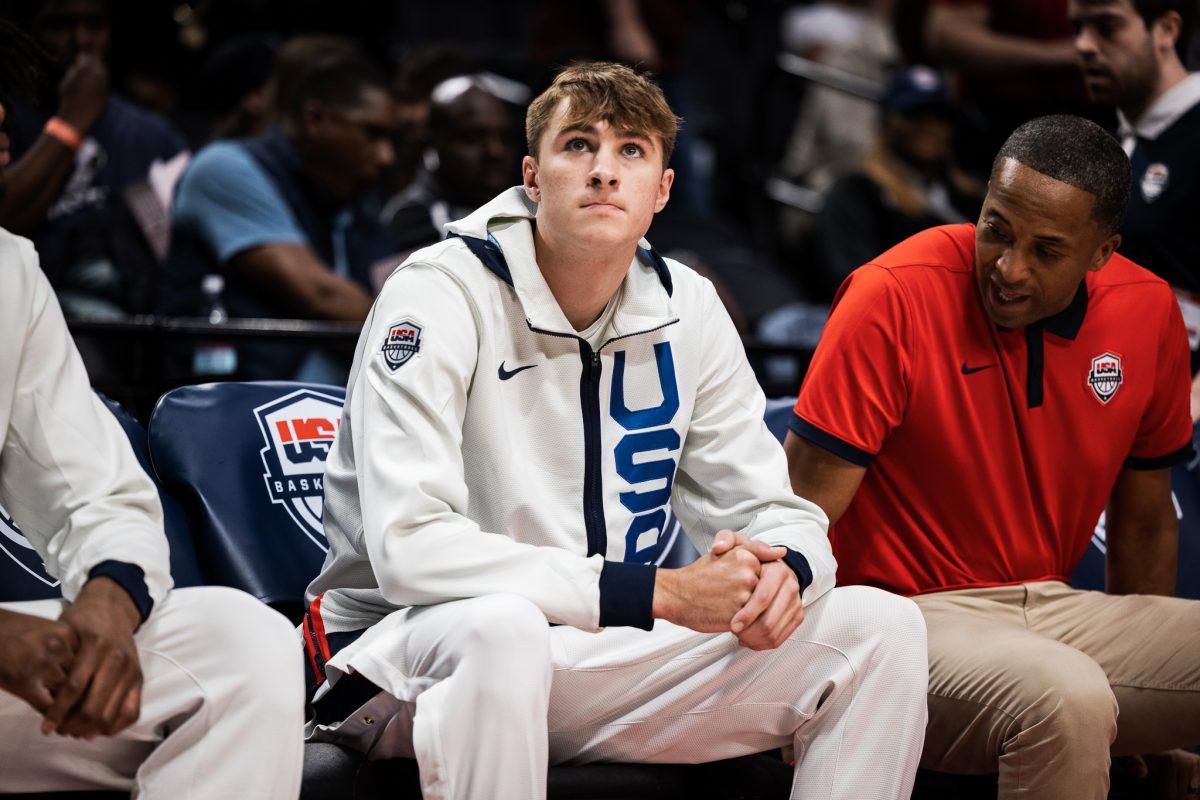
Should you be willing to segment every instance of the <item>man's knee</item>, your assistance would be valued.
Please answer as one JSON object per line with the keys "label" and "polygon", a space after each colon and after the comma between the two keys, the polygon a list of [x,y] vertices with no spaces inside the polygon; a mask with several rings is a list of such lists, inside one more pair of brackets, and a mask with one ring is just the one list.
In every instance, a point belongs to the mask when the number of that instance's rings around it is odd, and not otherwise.
{"label": "man's knee", "polygon": [[171,616],[170,625],[186,626],[187,637],[178,637],[165,632],[159,643],[150,642],[151,649],[164,649],[195,676],[207,697],[235,696],[257,706],[268,705],[288,713],[303,703],[303,650],[295,629],[283,616],[244,592],[223,587],[199,587],[172,591],[170,600],[182,606]]}
{"label": "man's knee", "polygon": [[1065,748],[1077,745],[1086,750],[1100,749],[1105,753],[1117,734],[1117,702],[1103,670],[1083,653],[1075,655],[1039,658],[1027,664],[1015,665],[1023,697],[1015,718],[1020,729],[1013,734],[1024,734],[1025,738],[1061,737]]}
{"label": "man's knee", "polygon": [[473,691],[478,694],[477,702],[491,705],[512,703],[527,704],[529,696],[547,693],[551,674],[549,624],[542,611],[526,598],[510,594],[497,594],[475,598],[454,621],[453,637],[462,663],[468,667]]}
{"label": "man's knee", "polygon": [[863,654],[863,658],[874,663],[885,661],[892,663],[889,671],[904,672],[917,677],[923,682],[927,679],[927,633],[924,619],[917,605],[907,598],[874,588],[862,586],[849,586],[834,589],[825,597],[834,602],[835,607],[831,609],[836,619],[838,637],[844,639],[850,649]]}

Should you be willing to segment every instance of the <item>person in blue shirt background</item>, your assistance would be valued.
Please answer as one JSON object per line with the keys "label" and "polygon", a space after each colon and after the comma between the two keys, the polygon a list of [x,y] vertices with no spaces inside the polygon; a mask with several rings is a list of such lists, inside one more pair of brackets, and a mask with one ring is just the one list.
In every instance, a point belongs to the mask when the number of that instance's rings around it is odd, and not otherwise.
{"label": "person in blue shirt background", "polygon": [[[205,299],[199,287],[206,274],[222,274],[225,280],[224,306],[231,317],[303,318],[362,322],[370,307],[369,266],[395,252],[390,235],[363,206],[368,192],[394,158],[395,106],[383,77],[357,55],[336,55],[320,60],[301,77],[291,98],[280,98],[282,123],[259,138],[214,143],[200,151],[180,181],[172,210],[172,246],[159,307],[165,314],[202,313]],[[346,368],[324,351],[305,352],[281,345],[245,345],[238,350],[238,375],[248,378],[290,376],[298,380],[344,383]]]}

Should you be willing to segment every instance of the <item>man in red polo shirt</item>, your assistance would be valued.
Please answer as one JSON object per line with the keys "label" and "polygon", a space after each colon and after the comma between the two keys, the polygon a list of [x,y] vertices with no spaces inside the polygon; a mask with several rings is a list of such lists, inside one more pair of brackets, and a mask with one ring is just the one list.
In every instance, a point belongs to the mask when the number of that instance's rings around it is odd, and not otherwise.
{"label": "man in red polo shirt", "polygon": [[[1166,283],[1114,252],[1129,190],[1130,166],[1118,144],[1099,127],[1075,116],[1037,118],[1014,132],[997,155],[979,224],[937,227],[916,235],[851,274],[842,287],[800,394],[786,444],[794,490],[827,511],[841,582],[870,584],[912,596],[926,616],[930,653],[929,723],[922,766],[950,773],[1000,772],[1000,798],[1105,798],[1110,756],[1149,753],[1200,743],[1200,603],[1173,598],[1178,528],[1170,493],[1169,467],[1192,453],[1187,342],[1178,308]],[[1075,591],[1066,583],[1106,505],[1108,512],[1108,593]]]}

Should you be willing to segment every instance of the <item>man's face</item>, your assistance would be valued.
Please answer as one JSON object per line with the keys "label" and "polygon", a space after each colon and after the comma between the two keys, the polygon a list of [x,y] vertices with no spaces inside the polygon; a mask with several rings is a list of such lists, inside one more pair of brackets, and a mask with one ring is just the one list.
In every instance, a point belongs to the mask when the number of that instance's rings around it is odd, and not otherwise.
{"label": "man's face", "polygon": [[1119,236],[1107,234],[1092,217],[1094,198],[1091,194],[1040,173],[1012,159],[1005,159],[992,176],[976,230],[976,280],[985,310],[996,324],[1008,328],[1023,327],[1058,313],[1069,305],[1086,273],[1102,268],[1121,240]]}
{"label": "man's face", "polygon": [[35,18],[34,26],[39,42],[49,50],[58,65],[64,69],[72,64],[80,53],[85,52],[103,58],[107,54],[110,43],[110,23],[107,8],[98,0],[47,0]]}
{"label": "man's face", "polygon": [[643,132],[619,130],[602,120],[576,128],[564,128],[569,100],[564,99],[556,110],[539,142],[537,158],[526,156],[522,164],[526,193],[538,204],[537,221],[540,232],[547,238],[569,238],[575,242],[605,248],[634,244],[646,233],[655,214],[666,206],[674,176],[673,170],[663,168],[662,143],[657,135]]}
{"label": "man's face", "polygon": [[367,88],[362,91],[356,103],[345,107],[331,107],[315,104],[305,110],[302,147],[306,156],[323,165],[322,175],[328,184],[325,188],[340,199],[348,199],[362,192],[378,180],[383,170],[395,161],[394,139],[397,135],[394,101],[386,91],[376,88]]}
{"label": "man's face", "polygon": [[1076,32],[1075,47],[1080,60],[1086,87],[1093,101],[1121,108],[1142,108],[1156,90],[1159,73],[1159,64],[1153,36],[1129,0],[1070,0],[1069,15]]}
{"label": "man's face", "polygon": [[517,131],[512,113],[502,101],[479,89],[471,88],[442,108],[435,110],[433,116],[436,121],[431,140],[439,156],[438,179],[450,200],[464,205],[480,205],[514,184],[518,177]]}

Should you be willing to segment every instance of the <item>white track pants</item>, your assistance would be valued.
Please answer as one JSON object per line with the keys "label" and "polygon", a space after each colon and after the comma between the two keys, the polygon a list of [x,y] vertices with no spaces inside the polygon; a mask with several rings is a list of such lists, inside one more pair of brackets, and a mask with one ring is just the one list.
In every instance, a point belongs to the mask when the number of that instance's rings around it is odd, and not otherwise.
{"label": "white track pants", "polygon": [[[115,737],[97,737],[90,742],[40,732],[41,717],[18,698],[0,691],[0,792],[33,792],[74,789],[131,790],[136,798],[175,800],[223,799],[256,800],[293,800],[298,796],[302,766],[303,692],[302,660],[293,628],[284,618],[249,595],[227,588],[206,587],[173,590],[135,635],[144,681],[140,720]],[[56,619],[64,606],[60,600],[5,604],[7,610]]]}
{"label": "white track pants", "polygon": [[528,800],[546,797],[546,765],[595,761],[693,763],[722,759],[794,744],[798,756],[791,797],[808,800],[909,798],[922,745],[926,719],[927,660],[925,627],[916,606],[906,599],[862,586],[833,589],[806,610],[806,620],[787,642],[771,652],[743,649],[732,634],[702,634],[660,621],[651,632],[619,627],[592,634],[568,627],[548,627],[542,613],[525,598],[495,595],[393,613],[329,660],[328,674],[358,672],[385,690],[339,725],[316,728],[311,738],[353,745],[377,758],[405,755],[417,757],[425,800]]}

